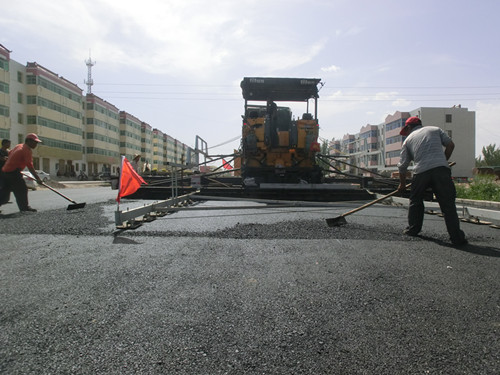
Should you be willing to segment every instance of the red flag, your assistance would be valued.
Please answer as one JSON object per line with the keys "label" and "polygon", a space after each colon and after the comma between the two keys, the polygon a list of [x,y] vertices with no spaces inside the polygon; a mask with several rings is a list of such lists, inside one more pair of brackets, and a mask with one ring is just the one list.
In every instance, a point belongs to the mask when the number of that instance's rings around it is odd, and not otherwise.
{"label": "red flag", "polygon": [[118,195],[116,199],[119,204],[121,197],[127,196],[132,194],[137,191],[142,184],[147,184],[143,179],[133,168],[129,161],[122,155],[121,171],[119,185],[119,190]]}
{"label": "red flag", "polygon": [[222,158],[223,165],[222,165],[224,169],[229,170],[233,169],[232,166],[223,159]]}

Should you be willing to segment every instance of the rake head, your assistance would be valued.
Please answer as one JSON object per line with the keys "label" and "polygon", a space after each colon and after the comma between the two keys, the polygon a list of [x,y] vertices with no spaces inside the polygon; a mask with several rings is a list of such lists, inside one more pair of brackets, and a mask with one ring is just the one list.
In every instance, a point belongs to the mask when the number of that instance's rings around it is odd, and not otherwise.
{"label": "rake head", "polygon": [[67,210],[73,210],[83,208],[85,207],[86,203],[74,203],[76,204],[72,204],[68,205]]}
{"label": "rake head", "polygon": [[347,222],[344,216],[338,216],[340,217],[330,218],[326,219],[327,225],[330,227],[335,227],[345,225],[347,224]]}

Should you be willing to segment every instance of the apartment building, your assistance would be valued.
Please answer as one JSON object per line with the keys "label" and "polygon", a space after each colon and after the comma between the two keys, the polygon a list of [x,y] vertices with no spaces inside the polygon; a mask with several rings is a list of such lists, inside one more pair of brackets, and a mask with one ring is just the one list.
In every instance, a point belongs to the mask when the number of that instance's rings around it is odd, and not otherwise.
{"label": "apartment building", "polygon": [[168,164],[176,163],[177,159],[177,140],[172,137],[168,135],[167,135],[165,139],[166,149],[166,153],[167,157],[166,159]]}
{"label": "apartment building", "polygon": [[410,116],[417,116],[421,118],[424,126],[429,125],[437,126],[445,131],[452,138],[455,145],[455,149],[452,155],[452,160],[457,163],[452,169],[452,175],[458,177],[472,177],[475,164],[475,157],[476,153],[475,146],[476,135],[475,112],[462,107],[461,105],[457,105],[450,108],[422,107],[410,112]]}
{"label": "apartment building", "polygon": [[150,173],[152,169],[153,153],[153,128],[148,124],[142,121],[141,126],[141,159],[144,163],[144,164],[147,169]]}
{"label": "apartment building", "polygon": [[105,170],[115,174],[121,162],[120,151],[120,112],[117,107],[98,97],[93,94],[87,94],[85,100],[85,121],[86,123],[84,136],[85,140],[85,158],[88,165],[88,171],[83,161],[82,163],[82,170],[92,175],[97,174]]}
{"label": "apartment building", "polygon": [[[17,91],[13,97],[17,96],[20,111],[15,114],[11,114],[11,118],[17,116],[17,124],[20,131],[16,134],[36,133],[43,142],[36,150],[33,160],[35,168],[50,171],[54,171],[59,174],[75,172],[75,162],[83,160],[83,98],[82,92],[79,87],[53,72],[33,62],[27,63],[24,73],[21,69],[17,70],[17,81],[20,85],[15,85]],[[16,141],[21,141],[20,136]],[[25,111],[20,110],[25,107]]]}
{"label": "apartment building", "polygon": [[120,154],[125,156],[128,160],[132,160],[134,154],[142,154],[142,122],[136,117],[130,114],[125,111],[120,111],[119,115],[120,121],[120,127],[119,125],[120,133]]}
{"label": "apartment building", "polygon": [[163,161],[165,152],[164,149],[164,133],[157,129],[153,129],[152,132],[152,166],[153,170],[161,171],[166,169]]}
{"label": "apartment building", "polygon": [[11,139],[10,131],[11,127],[10,112],[11,105],[10,84],[11,80],[10,57],[10,51],[0,44],[0,136],[2,139],[7,138]]}
{"label": "apartment building", "polygon": [[143,162],[152,167],[153,163],[158,170],[168,170],[168,162],[180,164],[187,160],[186,155],[191,154],[191,149],[176,139],[156,130],[156,139],[154,128],[126,111],[120,110],[114,105],[91,93],[84,95],[78,86],[35,62],[29,62],[25,65],[12,60],[8,49],[0,44],[0,139],[9,138],[13,144],[23,143],[27,133],[37,133],[43,143],[33,151],[33,161],[36,169],[41,169],[53,175],[76,176],[80,170],[90,175],[106,172],[117,174],[121,161],[121,155],[125,155],[130,161],[134,154],[141,154]]}
{"label": "apartment building", "polygon": [[383,126],[385,133],[384,146],[385,144],[385,166],[389,169],[396,169],[399,161],[401,148],[404,138],[399,133],[404,126],[406,121],[411,115],[407,112],[401,112],[397,111],[392,115],[388,115]]}
{"label": "apartment building", "polygon": [[[407,119],[412,116],[417,116],[421,118],[424,126],[437,126],[444,130],[453,140],[456,146],[452,158],[457,164],[452,170],[452,175],[456,177],[471,177],[475,162],[475,113],[459,105],[448,108],[430,107],[421,107],[409,112],[396,111],[393,115],[388,115],[383,123],[379,125],[367,125],[361,128],[358,134],[345,134],[341,141],[332,141],[331,155],[348,156],[348,163],[355,165],[373,172],[390,174],[397,171],[397,165],[399,161],[401,148],[405,138],[399,134]],[[368,171],[363,171],[350,167],[346,168],[351,173],[366,175],[370,175]]]}

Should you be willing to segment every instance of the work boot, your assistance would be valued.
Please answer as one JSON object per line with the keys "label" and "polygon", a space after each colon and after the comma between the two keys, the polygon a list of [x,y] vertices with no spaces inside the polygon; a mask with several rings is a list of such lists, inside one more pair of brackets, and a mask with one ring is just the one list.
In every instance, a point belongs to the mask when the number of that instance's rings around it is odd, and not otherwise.
{"label": "work boot", "polygon": [[415,232],[411,230],[408,227],[403,230],[403,234],[414,237],[418,236],[418,233]]}
{"label": "work boot", "polygon": [[22,212],[37,212],[37,210],[29,206],[24,209],[20,211]]}
{"label": "work boot", "polygon": [[452,244],[457,247],[463,246],[468,244],[468,240],[464,238],[464,239],[459,240],[455,241],[452,241]]}
{"label": "work boot", "polygon": [[450,240],[454,246],[462,246],[467,244],[468,242],[466,238],[465,233],[461,230],[457,230],[459,231],[452,236],[450,234]]}

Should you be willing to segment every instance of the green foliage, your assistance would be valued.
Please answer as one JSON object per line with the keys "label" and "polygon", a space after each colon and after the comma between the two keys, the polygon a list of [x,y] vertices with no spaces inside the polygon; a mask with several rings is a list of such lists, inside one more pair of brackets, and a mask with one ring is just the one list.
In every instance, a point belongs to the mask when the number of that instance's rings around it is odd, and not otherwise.
{"label": "green foliage", "polygon": [[481,167],[486,166],[486,162],[483,160],[481,156],[480,156],[476,158],[475,159],[475,167]]}
{"label": "green foliage", "polygon": [[[324,155],[328,155],[328,141],[324,139],[321,145],[321,154]],[[329,165],[322,160],[319,160],[318,164],[321,168],[323,170],[323,174],[327,173],[327,172],[329,169]]]}
{"label": "green foliage", "polygon": [[483,157],[479,156],[481,157],[476,158],[476,167],[487,166],[500,166],[500,149],[496,149],[496,144],[491,144],[487,146],[482,148],[482,151]]}
{"label": "green foliage", "polygon": [[457,196],[458,198],[478,200],[493,201],[500,202],[500,183],[495,181],[495,176],[487,175],[482,176],[476,176],[470,184],[456,184]]}

